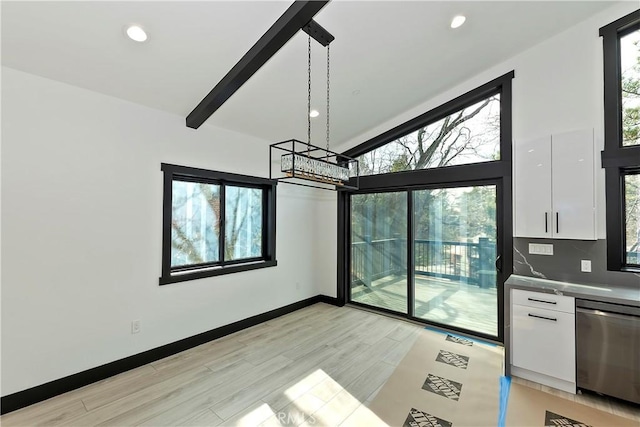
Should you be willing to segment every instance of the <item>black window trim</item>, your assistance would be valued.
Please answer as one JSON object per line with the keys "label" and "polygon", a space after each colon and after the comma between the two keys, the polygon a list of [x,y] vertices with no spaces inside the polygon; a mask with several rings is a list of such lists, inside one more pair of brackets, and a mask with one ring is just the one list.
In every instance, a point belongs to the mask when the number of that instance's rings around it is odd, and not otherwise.
{"label": "black window trim", "polygon": [[[276,266],[276,181],[265,178],[244,175],[162,163],[161,170],[164,174],[163,181],[163,221],[162,254],[162,273],[158,284],[163,285],[180,282]],[[263,189],[262,240],[262,256],[225,261],[222,255],[224,244],[219,244],[221,253],[220,261],[198,264],[187,265],[171,268],[171,227],[172,205],[172,181],[195,182],[220,185],[221,201],[224,201],[225,186]],[[225,226],[220,229],[220,240],[224,242]],[[224,203],[220,203],[220,217],[224,218]]]}
{"label": "black window trim", "polygon": [[434,123],[448,116],[496,94],[500,94],[500,159],[496,160],[435,168],[429,168],[412,171],[403,171],[361,176],[359,186],[360,190],[369,190],[375,188],[400,188],[413,185],[420,185],[425,182],[459,182],[465,180],[490,179],[505,176],[511,176],[512,148],[512,81],[515,76],[515,71],[510,71],[433,109],[397,126],[342,153],[354,158],[371,151],[430,124]]}
{"label": "black window trim", "polygon": [[640,29],[640,9],[639,9],[601,28],[598,32],[603,39],[604,104],[604,134],[605,140],[601,158],[602,166],[605,170],[607,262],[607,270],[614,271],[640,272],[640,266],[626,264],[626,248],[624,180],[624,176],[640,169],[640,145],[632,146],[622,146],[622,139],[621,70],[620,59],[620,37]]}
{"label": "black window trim", "polygon": [[[506,90],[511,91],[511,82],[515,75],[514,71],[511,71],[428,111],[356,146],[344,152],[343,154],[354,158],[371,151],[417,130],[426,125],[434,123],[444,118],[491,96],[499,94]],[[503,132],[501,128],[501,160],[503,156],[502,150],[506,150],[506,155],[510,156],[511,144],[510,139],[507,147],[503,147]],[[501,111],[501,114],[511,114],[511,111]],[[484,163],[494,163],[492,162],[481,162]],[[493,162],[499,162],[499,160]]]}
{"label": "black window trim", "polygon": [[[499,275],[504,282],[512,272],[513,264],[512,154],[512,80],[516,77],[513,70],[399,125],[344,152],[346,156],[355,158],[458,111],[496,94],[500,94],[500,160],[434,168],[361,176],[358,191],[339,190],[337,208],[338,221],[337,234],[338,239],[337,262],[337,297],[339,305],[350,304],[359,305],[349,299],[350,274],[350,244],[351,226],[350,222],[351,204],[350,195],[355,194],[392,191],[409,191],[433,187],[435,183],[439,187],[454,187],[478,183],[496,184],[499,189],[497,203],[499,207],[496,220],[501,225],[502,231],[498,231],[498,250],[501,255],[501,271]],[[504,342],[504,293],[499,284],[498,299],[498,331],[496,337],[447,325],[449,329],[483,337],[491,341]],[[435,324],[424,319],[414,317],[410,307],[406,317],[412,320],[429,325]],[[388,310],[366,305],[367,309],[383,312]],[[412,261],[408,252],[408,262]],[[410,290],[407,297],[412,297]]]}

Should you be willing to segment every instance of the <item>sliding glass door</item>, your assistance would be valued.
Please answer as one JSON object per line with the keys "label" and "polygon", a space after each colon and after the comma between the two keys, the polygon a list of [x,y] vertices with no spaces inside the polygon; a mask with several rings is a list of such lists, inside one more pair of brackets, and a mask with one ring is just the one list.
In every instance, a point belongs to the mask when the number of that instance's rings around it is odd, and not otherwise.
{"label": "sliding glass door", "polygon": [[497,227],[497,198],[496,185],[484,185],[449,188],[442,188],[413,191],[414,223],[414,317],[443,325],[472,331],[491,336],[498,336],[498,308],[496,259]]}
{"label": "sliding glass door", "polygon": [[350,301],[405,315],[413,319],[496,338],[498,334],[499,275],[496,267],[498,251],[498,183],[489,183],[480,185],[466,185],[351,195],[350,200]]}
{"label": "sliding glass door", "polygon": [[400,313],[407,313],[408,308],[407,293],[407,192],[387,192],[353,195],[351,199],[351,300],[360,303]]}

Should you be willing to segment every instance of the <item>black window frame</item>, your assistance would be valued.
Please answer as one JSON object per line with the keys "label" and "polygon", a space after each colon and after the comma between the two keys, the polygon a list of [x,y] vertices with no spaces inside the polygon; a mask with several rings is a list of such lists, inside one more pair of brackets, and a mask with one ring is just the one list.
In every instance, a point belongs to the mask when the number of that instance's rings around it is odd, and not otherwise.
{"label": "black window frame", "polygon": [[621,59],[620,54],[620,38],[632,32],[640,30],[640,9],[639,9],[601,28],[598,32],[603,41],[604,105],[604,149],[601,155],[602,166],[605,170],[607,260],[607,270],[614,271],[640,272],[640,266],[627,264],[626,259],[625,200],[624,187],[624,178],[627,174],[637,172],[640,168],[640,145],[630,146],[623,146],[622,133]]}
{"label": "black window frame", "polygon": [[[411,320],[429,325],[442,326],[428,320],[415,317],[410,303],[414,296],[410,285],[407,297],[409,301],[408,314],[402,314],[352,301],[349,296],[351,228],[350,224],[351,204],[351,195],[384,191],[409,191],[437,187],[455,187],[459,185],[496,185],[498,193],[497,202],[499,206],[496,219],[498,223],[497,249],[500,256],[495,264],[500,266],[498,276],[500,281],[497,294],[498,318],[497,336],[491,336],[447,325],[446,328],[478,336],[494,342],[504,342],[504,295],[502,283],[509,277],[513,270],[512,150],[512,82],[516,72],[511,71],[476,88],[354,147],[342,154],[354,158],[389,143],[422,127],[440,120],[493,95],[500,94],[500,159],[496,160],[426,169],[393,172],[361,176],[358,191],[340,190],[338,194],[338,206],[337,297],[339,306],[348,303],[372,310],[406,317]],[[407,260],[407,281],[412,282],[412,245],[408,245]],[[407,214],[409,227],[412,228],[412,201],[410,196]],[[413,228],[406,235],[413,235]]]}
{"label": "black window frame", "polygon": [[[163,181],[163,221],[162,254],[162,273],[158,283],[162,285],[270,267],[276,266],[276,181],[265,178],[244,175],[162,163],[161,170],[164,174]],[[220,185],[220,261],[174,267],[171,266],[171,255],[173,188],[173,181],[191,182]],[[225,188],[230,186],[235,187],[255,188],[263,190],[262,211],[262,253],[261,257],[246,258],[234,260],[224,260],[225,218]]]}

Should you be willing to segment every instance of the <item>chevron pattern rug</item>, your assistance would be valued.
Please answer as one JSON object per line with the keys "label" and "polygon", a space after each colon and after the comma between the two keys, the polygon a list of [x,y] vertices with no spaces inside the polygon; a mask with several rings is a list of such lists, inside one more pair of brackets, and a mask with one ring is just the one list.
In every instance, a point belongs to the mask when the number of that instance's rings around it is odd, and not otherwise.
{"label": "chevron pattern rug", "polygon": [[369,407],[374,413],[390,426],[417,427],[431,427],[496,426],[498,421],[500,388],[499,381],[502,371],[503,349],[499,347],[453,335],[425,329],[421,333],[413,347],[405,357],[382,388]]}

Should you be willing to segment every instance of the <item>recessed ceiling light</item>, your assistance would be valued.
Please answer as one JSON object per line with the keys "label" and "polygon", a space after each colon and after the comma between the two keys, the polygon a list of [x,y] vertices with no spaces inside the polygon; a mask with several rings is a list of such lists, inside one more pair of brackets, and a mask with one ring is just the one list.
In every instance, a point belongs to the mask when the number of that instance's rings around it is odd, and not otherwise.
{"label": "recessed ceiling light", "polygon": [[310,114],[310,117],[314,118],[319,116],[319,112],[316,110],[311,110],[309,116]]}
{"label": "recessed ceiling light", "polygon": [[451,28],[455,29],[463,25],[466,20],[466,17],[462,15],[458,15],[454,17],[451,22]]}
{"label": "recessed ceiling light", "polygon": [[147,40],[147,35],[143,28],[137,25],[131,25],[126,28],[126,33],[129,38],[137,42],[143,42]]}

